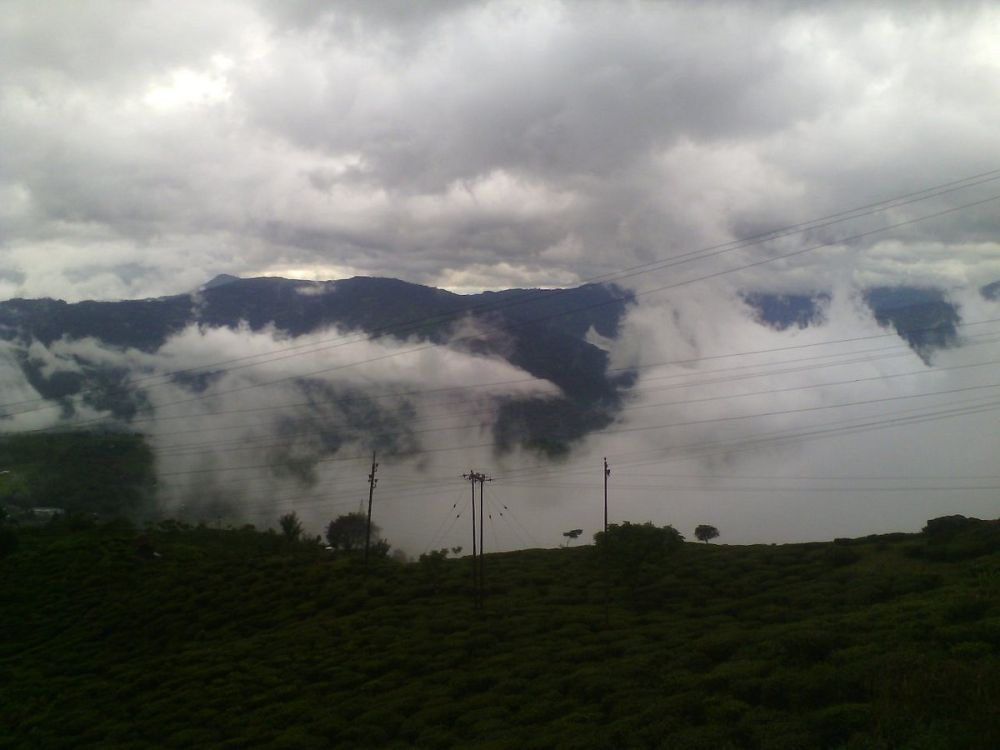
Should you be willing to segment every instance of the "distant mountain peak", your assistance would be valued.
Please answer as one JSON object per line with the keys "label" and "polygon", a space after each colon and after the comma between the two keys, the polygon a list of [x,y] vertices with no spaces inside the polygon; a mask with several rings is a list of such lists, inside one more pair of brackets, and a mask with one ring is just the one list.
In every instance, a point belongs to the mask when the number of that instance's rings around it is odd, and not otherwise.
{"label": "distant mountain peak", "polygon": [[228,274],[219,274],[200,287],[203,290],[214,288],[242,280],[239,277]]}

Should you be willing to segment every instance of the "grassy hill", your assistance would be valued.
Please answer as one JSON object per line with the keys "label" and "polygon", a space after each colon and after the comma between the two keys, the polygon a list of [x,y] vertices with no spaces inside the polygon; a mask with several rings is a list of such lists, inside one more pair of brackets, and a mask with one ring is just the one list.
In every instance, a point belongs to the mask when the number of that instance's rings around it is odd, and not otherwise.
{"label": "grassy hill", "polygon": [[996,524],[932,527],[933,533],[885,536],[818,544],[731,546],[686,543],[671,551],[611,560],[594,546],[488,555],[486,561],[487,598],[477,610],[470,595],[471,561],[434,556],[406,565],[382,559],[365,576],[357,560],[250,529],[228,531],[163,524],[145,537],[121,523],[95,527],[65,519],[47,527],[18,530],[19,546],[0,562],[0,745],[5,748],[745,748],[994,748],[1000,745],[1000,530]]}
{"label": "grassy hill", "polygon": [[38,506],[54,506],[71,513],[95,513],[103,517],[134,516],[149,508],[155,485],[154,455],[141,434],[120,432],[91,432],[79,431],[0,435],[0,468],[7,472],[0,482],[0,504],[25,507]]}

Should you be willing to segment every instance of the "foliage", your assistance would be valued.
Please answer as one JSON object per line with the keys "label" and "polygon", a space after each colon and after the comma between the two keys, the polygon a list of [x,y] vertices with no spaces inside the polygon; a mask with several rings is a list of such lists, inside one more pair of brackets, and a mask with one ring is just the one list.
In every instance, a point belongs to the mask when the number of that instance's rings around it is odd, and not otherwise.
{"label": "foliage", "polygon": [[294,542],[299,541],[303,532],[303,528],[300,520],[295,512],[290,512],[279,517],[279,523],[283,536],[289,541]]}
{"label": "foliage", "polygon": [[369,554],[373,557],[378,558],[383,558],[388,556],[391,549],[391,546],[386,539],[378,539],[370,544]]}
{"label": "foliage", "polygon": [[154,455],[141,434],[114,432],[67,432],[9,435],[0,438],[0,466],[11,471],[11,477],[0,486],[0,499],[25,507],[57,507],[72,513],[97,513],[106,518],[128,515],[140,515],[151,497],[155,486]]}
{"label": "foliage", "polygon": [[[610,542],[672,538],[643,559],[636,597],[629,587],[607,586],[608,545],[487,555],[485,604],[473,607],[471,562],[437,549],[410,566],[381,559],[365,573],[355,556],[325,554],[313,545],[288,545],[278,533],[200,528],[165,521],[145,532],[158,557],[138,555],[137,532],[119,524],[74,528],[67,521],[19,530],[19,549],[0,561],[0,722],[3,747],[145,748],[149,747],[734,748],[955,748],[985,750],[1000,746],[1000,539],[985,553],[953,560],[913,553],[941,547],[926,535],[882,536],[848,543],[741,546],[686,544],[648,523],[609,533]],[[983,528],[969,528],[951,535],[947,546],[988,542]],[[854,562],[842,565],[831,550],[848,550]]]}
{"label": "foliage", "polygon": [[695,530],[695,535],[698,540],[706,543],[712,539],[719,537],[719,530],[714,526],[702,524],[697,526]]}
{"label": "foliage", "polygon": [[367,516],[359,511],[343,515],[329,523],[326,533],[326,538],[330,546],[335,549],[350,552],[364,547],[367,533]]}
{"label": "foliage", "polygon": [[659,559],[678,548],[685,539],[673,526],[658,527],[650,522],[635,524],[626,521],[621,524],[611,524],[606,532],[597,532],[594,537],[597,548],[613,560],[628,564],[635,564]]}
{"label": "foliage", "polygon": [[[368,525],[367,515],[360,512],[354,512],[340,516],[327,526],[326,537],[329,545],[335,550],[349,552],[364,550]],[[370,554],[376,557],[386,557],[391,549],[387,540],[379,538],[382,531],[377,524],[371,523],[371,535]]]}
{"label": "foliage", "polygon": [[582,529],[574,529],[569,531],[563,532],[563,536],[567,539],[566,546],[569,546],[573,540],[576,540],[582,533]]}

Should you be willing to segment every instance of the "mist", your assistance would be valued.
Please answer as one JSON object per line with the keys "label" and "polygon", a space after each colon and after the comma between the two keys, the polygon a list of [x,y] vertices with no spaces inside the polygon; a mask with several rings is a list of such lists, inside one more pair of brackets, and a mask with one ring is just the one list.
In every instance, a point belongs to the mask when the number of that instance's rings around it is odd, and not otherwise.
{"label": "mist", "polygon": [[[671,292],[669,300],[645,298],[631,313],[612,351],[614,361],[640,367],[640,379],[614,427],[589,437],[566,466],[512,472],[509,478],[525,504],[532,502],[549,514],[566,509],[564,528],[584,527],[586,535],[598,530],[602,512],[602,458],[611,464],[609,515],[612,522],[649,520],[673,525],[691,538],[696,524],[715,524],[731,544],[822,540],[884,532],[919,530],[928,518],[953,513],[991,517],[996,514],[998,436],[995,427],[999,380],[998,307],[972,292],[955,299],[965,321],[959,346],[934,351],[930,365],[890,329],[879,326],[856,292],[835,289],[821,326],[779,331],[760,324],[726,284]],[[590,502],[564,500],[589,495]]]}
{"label": "mist", "polygon": [[[957,346],[921,353],[876,320],[856,289],[846,284],[832,290],[822,304],[820,324],[778,330],[762,323],[731,280],[720,279],[642,297],[629,308],[616,338],[591,337],[609,352],[609,373],[634,370],[638,375],[609,426],[570,443],[569,453],[554,458],[520,446],[502,450],[493,438],[499,403],[508,398],[558,398],[560,389],[496,357],[469,352],[470,339],[487,339],[502,349],[500,334],[468,319],[456,323],[448,344],[369,338],[356,332],[330,329],[292,339],[274,329],[188,327],[153,352],[114,348],[91,338],[4,346],[0,373],[10,405],[6,428],[15,431],[97,427],[140,431],[155,450],[158,481],[156,515],[219,524],[273,526],[281,514],[295,511],[310,534],[321,534],[330,520],[366,504],[372,453],[379,463],[373,518],[393,545],[412,555],[441,547],[471,547],[470,487],[461,474],[476,470],[492,477],[485,493],[487,551],[557,545],[567,529],[584,528],[583,543],[602,527],[603,509],[602,461],[609,459],[609,520],[671,524],[690,537],[700,522],[718,526],[726,543],[764,543],[814,540],[920,528],[928,518],[951,513],[991,516],[1000,479],[993,464],[1000,447],[995,427],[1000,355],[998,306],[973,290],[950,293],[963,321]],[[19,362],[27,355],[47,378],[86,374],[96,367],[125,374],[111,410],[91,390],[41,405]],[[131,409],[120,413],[124,392]]]}

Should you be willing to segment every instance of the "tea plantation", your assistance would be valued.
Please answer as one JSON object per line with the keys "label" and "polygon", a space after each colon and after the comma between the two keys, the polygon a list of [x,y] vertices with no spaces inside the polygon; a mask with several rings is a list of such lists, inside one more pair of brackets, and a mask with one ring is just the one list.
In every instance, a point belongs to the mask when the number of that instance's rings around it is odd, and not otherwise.
{"label": "tea plantation", "polygon": [[72,517],[37,528],[18,528],[0,568],[0,748],[680,748],[911,748],[1000,748],[1000,526],[995,522],[940,522],[921,533],[812,544],[729,546],[679,542],[666,546],[607,545],[487,555],[485,600],[478,608],[472,596],[472,561],[431,554],[410,565],[379,559],[366,574],[356,556],[333,554],[317,545],[251,529],[219,530],[168,522],[142,533],[121,522],[98,526]]}

